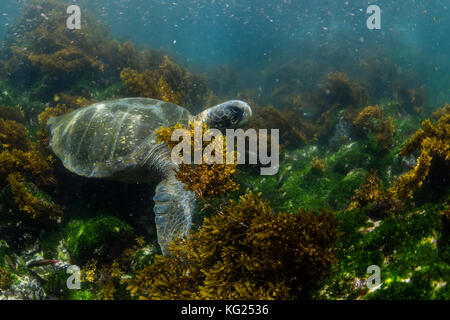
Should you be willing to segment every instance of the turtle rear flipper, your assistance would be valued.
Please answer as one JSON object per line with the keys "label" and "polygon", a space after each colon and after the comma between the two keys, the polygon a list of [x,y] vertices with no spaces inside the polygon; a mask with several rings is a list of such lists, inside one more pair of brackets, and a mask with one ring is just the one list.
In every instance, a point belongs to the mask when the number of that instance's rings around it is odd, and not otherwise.
{"label": "turtle rear flipper", "polygon": [[154,209],[158,240],[163,255],[167,256],[169,253],[169,245],[174,239],[187,236],[191,227],[192,221],[192,216],[195,202],[194,193],[185,189],[183,184],[175,178],[175,174],[173,172],[157,186],[154,198],[155,204]]}

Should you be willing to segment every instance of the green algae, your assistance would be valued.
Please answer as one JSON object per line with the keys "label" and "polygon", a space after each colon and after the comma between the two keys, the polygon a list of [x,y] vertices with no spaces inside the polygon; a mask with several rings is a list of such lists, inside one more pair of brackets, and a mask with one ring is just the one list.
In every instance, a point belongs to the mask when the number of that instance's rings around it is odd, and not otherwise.
{"label": "green algae", "polygon": [[86,220],[71,220],[66,227],[65,232],[66,245],[72,259],[77,262],[84,262],[95,256],[102,259],[108,259],[108,257],[113,257],[133,239],[133,230],[131,226],[115,217],[98,217]]}
{"label": "green algae", "polygon": [[400,215],[391,217],[379,222],[377,226],[368,219],[363,209],[337,212],[336,214],[340,227],[341,236],[337,253],[338,262],[335,273],[328,281],[341,284],[340,291],[334,292],[334,298],[348,298],[355,291],[354,284],[347,279],[368,279],[367,267],[371,265],[378,265],[381,270],[381,284],[380,288],[365,295],[363,299],[440,299],[444,297],[449,298],[447,285],[450,275],[450,267],[440,256],[436,241],[439,237],[440,217],[440,205],[428,205],[412,211],[407,210]]}
{"label": "green algae", "polygon": [[94,300],[96,299],[96,295],[91,291],[86,289],[87,290],[72,290],[69,294],[68,299],[71,300]]}

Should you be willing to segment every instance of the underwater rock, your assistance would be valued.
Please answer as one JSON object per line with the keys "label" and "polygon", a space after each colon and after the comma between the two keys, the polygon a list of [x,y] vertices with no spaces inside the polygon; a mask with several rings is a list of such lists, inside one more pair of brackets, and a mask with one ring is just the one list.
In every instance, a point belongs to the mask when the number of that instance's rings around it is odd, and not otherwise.
{"label": "underwater rock", "polygon": [[37,280],[32,278],[28,276],[25,276],[18,279],[19,283],[12,285],[9,289],[4,292],[0,292],[0,300],[42,300],[46,299],[46,295],[43,288]]}
{"label": "underwater rock", "polygon": [[341,145],[346,144],[347,144],[352,140],[351,135],[351,126],[349,122],[342,117],[341,117],[336,125],[335,133],[334,134],[331,138],[329,142],[329,147],[333,149],[333,150],[337,150]]}
{"label": "underwater rock", "polygon": [[[44,259],[41,249],[41,244],[39,240],[33,240],[19,251],[21,254],[17,254],[12,251],[5,255],[8,267],[14,275],[14,282],[4,290],[0,289],[0,300],[41,300],[49,298],[45,288],[48,281],[52,278],[54,274],[60,270],[64,270],[64,278],[67,279],[67,275],[65,269],[70,265],[66,262],[49,259]],[[0,247],[9,248],[8,243],[4,242],[0,242]]]}

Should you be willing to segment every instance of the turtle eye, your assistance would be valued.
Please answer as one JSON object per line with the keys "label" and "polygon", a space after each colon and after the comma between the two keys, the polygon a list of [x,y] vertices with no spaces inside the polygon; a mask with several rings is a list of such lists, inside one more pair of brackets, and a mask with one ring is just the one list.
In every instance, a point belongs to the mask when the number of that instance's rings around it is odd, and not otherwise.
{"label": "turtle eye", "polygon": [[233,105],[231,106],[230,107],[230,111],[235,114],[239,114],[242,113],[241,108],[237,106]]}
{"label": "turtle eye", "polygon": [[236,124],[241,120],[242,114],[242,110],[239,106],[233,105],[232,104],[229,108],[229,117],[230,121],[234,124]]}

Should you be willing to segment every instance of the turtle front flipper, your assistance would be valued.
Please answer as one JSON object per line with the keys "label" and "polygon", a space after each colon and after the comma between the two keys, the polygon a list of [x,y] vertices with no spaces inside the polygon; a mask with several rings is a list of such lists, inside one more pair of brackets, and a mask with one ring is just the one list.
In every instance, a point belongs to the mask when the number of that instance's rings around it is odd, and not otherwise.
{"label": "turtle front flipper", "polygon": [[192,222],[192,218],[195,202],[194,193],[185,189],[183,184],[175,178],[175,173],[171,174],[157,186],[154,198],[155,204],[154,210],[158,241],[163,255],[167,256],[169,253],[169,245],[174,239],[187,236],[191,227]]}

